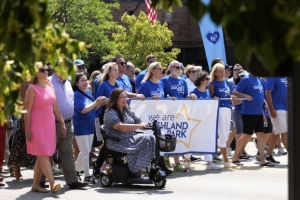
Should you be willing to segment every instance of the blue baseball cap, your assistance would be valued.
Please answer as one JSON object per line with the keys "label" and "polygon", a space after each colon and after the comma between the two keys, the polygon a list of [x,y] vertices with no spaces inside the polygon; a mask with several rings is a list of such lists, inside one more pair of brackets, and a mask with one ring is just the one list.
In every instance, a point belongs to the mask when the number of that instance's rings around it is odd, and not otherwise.
{"label": "blue baseball cap", "polygon": [[76,65],[82,65],[87,66],[84,62],[84,61],[80,59],[76,59],[78,60],[75,60],[73,64]]}

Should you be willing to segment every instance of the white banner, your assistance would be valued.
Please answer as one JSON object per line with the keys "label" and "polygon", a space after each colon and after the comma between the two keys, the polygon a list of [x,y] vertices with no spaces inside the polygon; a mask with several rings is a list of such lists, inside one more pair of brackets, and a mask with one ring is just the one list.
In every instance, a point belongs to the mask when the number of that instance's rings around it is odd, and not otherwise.
{"label": "white banner", "polygon": [[[205,153],[209,154],[216,153],[217,139],[217,129],[218,107],[218,100],[211,100],[175,100],[177,101],[169,100],[130,100],[130,106],[145,123],[151,122],[155,119],[157,119],[159,124],[163,126],[162,131],[165,134],[173,134],[177,139],[176,150],[173,152],[165,153],[166,155],[190,153]],[[151,134],[151,131],[147,132]]]}

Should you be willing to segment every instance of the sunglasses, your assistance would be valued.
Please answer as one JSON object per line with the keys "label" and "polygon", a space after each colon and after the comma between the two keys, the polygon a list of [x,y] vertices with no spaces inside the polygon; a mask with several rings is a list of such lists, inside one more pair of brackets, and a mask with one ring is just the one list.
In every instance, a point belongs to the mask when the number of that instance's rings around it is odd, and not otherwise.
{"label": "sunglasses", "polygon": [[209,78],[203,78],[208,81],[211,79]]}
{"label": "sunglasses", "polygon": [[85,68],[85,66],[78,66],[76,67],[80,70],[84,70]]}
{"label": "sunglasses", "polygon": [[160,71],[164,70],[161,68],[154,68],[154,71],[156,69]]}
{"label": "sunglasses", "polygon": [[233,71],[240,71],[242,69],[233,69]]}
{"label": "sunglasses", "polygon": [[123,65],[126,65],[126,62],[121,62],[117,64]]}
{"label": "sunglasses", "polygon": [[177,70],[181,68],[180,66],[173,66],[171,67],[176,69],[177,69]]}
{"label": "sunglasses", "polygon": [[44,73],[47,71],[47,72],[51,70],[49,69],[41,68],[40,67],[39,72]]}
{"label": "sunglasses", "polygon": [[194,70],[190,71],[190,73],[196,73],[197,71],[198,70]]}

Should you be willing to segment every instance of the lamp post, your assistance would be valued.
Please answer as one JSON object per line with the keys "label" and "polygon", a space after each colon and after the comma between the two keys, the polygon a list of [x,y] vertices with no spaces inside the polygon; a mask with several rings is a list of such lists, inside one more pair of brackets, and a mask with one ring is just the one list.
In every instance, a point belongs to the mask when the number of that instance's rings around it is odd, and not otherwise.
{"label": "lamp post", "polygon": [[137,5],[134,10],[128,11],[129,16],[130,15],[133,15],[143,0],[140,0],[138,4]]}

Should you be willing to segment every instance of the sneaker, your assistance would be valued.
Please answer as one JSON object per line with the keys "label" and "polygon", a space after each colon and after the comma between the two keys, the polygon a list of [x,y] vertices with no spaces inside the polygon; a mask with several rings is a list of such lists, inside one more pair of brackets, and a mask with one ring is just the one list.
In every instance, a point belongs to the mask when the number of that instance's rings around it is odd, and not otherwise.
{"label": "sneaker", "polygon": [[235,168],[239,166],[232,163],[229,161],[228,162],[224,162],[224,168]]}
{"label": "sneaker", "polygon": [[207,165],[206,170],[219,170],[222,168],[212,163],[209,165]]}
{"label": "sneaker", "polygon": [[260,161],[260,156],[258,151],[255,157],[256,162],[257,161]]}
{"label": "sneaker", "polygon": [[168,175],[172,174],[173,171],[165,167],[160,169],[163,171],[164,171],[166,175]]}
{"label": "sneaker", "polygon": [[220,162],[221,160],[218,155],[219,154],[213,154],[213,161]]}
{"label": "sneaker", "polygon": [[84,178],[84,182],[88,183],[95,184],[95,180],[92,176],[88,176]]}
{"label": "sneaker", "polygon": [[281,149],[278,149],[278,154],[281,155],[286,155],[288,153],[286,152],[285,152],[283,148],[279,148]]}
{"label": "sneaker", "polygon": [[173,169],[174,172],[187,172],[187,169],[186,168],[182,166],[183,165],[179,163],[175,165]]}
{"label": "sneaker", "polygon": [[190,164],[191,166],[191,161],[189,160],[184,160],[183,164],[182,164],[186,169],[190,169],[191,168]]}
{"label": "sneaker", "polygon": [[202,158],[200,157],[195,157],[192,155],[191,154],[190,161],[191,162],[198,162],[202,160]]}
{"label": "sneaker", "polygon": [[52,170],[52,172],[54,176],[58,176],[63,175],[63,172],[59,169],[55,167],[53,167]]}
{"label": "sneaker", "polygon": [[231,157],[232,155],[231,148],[227,148],[226,146],[226,152],[228,157]]}
{"label": "sneaker", "polygon": [[217,149],[217,155],[220,156],[221,154],[221,153],[220,149]]}
{"label": "sneaker", "polygon": [[170,160],[170,157],[168,156],[164,156],[164,161],[167,168],[172,168]]}
{"label": "sneaker", "polygon": [[266,156],[265,159],[270,162],[279,164],[280,162],[275,160],[272,155],[268,155],[270,156]]}

